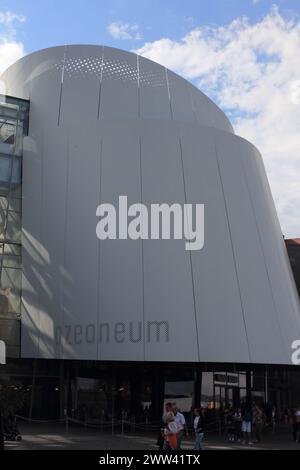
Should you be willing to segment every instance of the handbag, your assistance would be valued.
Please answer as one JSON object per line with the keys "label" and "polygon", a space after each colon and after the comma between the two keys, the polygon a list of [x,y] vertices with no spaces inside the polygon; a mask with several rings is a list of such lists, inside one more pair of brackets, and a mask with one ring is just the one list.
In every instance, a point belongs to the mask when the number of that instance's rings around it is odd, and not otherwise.
{"label": "handbag", "polygon": [[171,449],[173,450],[177,449],[177,438],[176,434],[168,434],[166,438],[167,441]]}

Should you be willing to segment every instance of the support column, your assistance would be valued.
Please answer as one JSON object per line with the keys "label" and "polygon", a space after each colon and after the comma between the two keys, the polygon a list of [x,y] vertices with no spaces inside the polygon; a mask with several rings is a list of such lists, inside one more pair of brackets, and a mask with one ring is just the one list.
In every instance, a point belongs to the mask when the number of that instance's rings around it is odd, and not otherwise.
{"label": "support column", "polygon": [[60,404],[59,413],[60,419],[64,419],[64,410],[66,406],[65,405],[65,391],[64,372],[64,360],[60,360],[59,369],[59,388]]}
{"label": "support column", "polygon": [[33,410],[35,398],[36,379],[38,360],[39,359],[34,359],[33,371],[32,382],[31,396],[30,400],[29,415],[29,419],[32,419],[33,414]]}
{"label": "support column", "polygon": [[266,364],[265,369],[265,402],[268,403],[269,401],[269,392],[268,387],[269,389],[268,380],[268,367]]}
{"label": "support column", "polygon": [[164,374],[164,370],[162,366],[156,364],[152,366],[152,390],[151,394],[152,410],[152,420],[160,422],[162,417],[163,412],[164,390],[165,385]]}
{"label": "support column", "polygon": [[136,373],[131,372],[130,377],[130,415],[135,417],[137,422],[138,418],[139,420],[139,415],[141,411],[141,382],[142,378],[140,373]]}
{"label": "support column", "polygon": [[197,408],[201,406],[201,399],[202,379],[202,371],[199,363],[195,365],[194,374],[194,385],[193,404],[193,408]]}
{"label": "support column", "polygon": [[251,403],[252,401],[251,384],[251,371],[252,370],[248,369],[246,371],[246,395],[247,403]]}

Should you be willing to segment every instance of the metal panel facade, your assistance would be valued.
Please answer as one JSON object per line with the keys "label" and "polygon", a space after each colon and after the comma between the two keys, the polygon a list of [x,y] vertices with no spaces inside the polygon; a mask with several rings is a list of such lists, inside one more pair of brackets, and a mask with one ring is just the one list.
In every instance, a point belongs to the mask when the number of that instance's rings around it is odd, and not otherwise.
{"label": "metal panel facade", "polygon": [[[162,66],[130,53],[102,46],[63,46],[44,50],[21,59],[2,75],[10,94],[31,100],[29,135],[26,139],[23,161],[23,240],[22,357],[138,361],[291,363],[291,341],[300,338],[300,321],[299,304],[275,210],[260,155],[251,144],[234,135],[231,125],[221,110],[196,88]],[[101,202],[117,205],[120,195],[128,196],[128,203],[203,204],[205,208],[205,246],[199,251],[185,251],[185,240],[98,240],[96,236],[96,208]]]}

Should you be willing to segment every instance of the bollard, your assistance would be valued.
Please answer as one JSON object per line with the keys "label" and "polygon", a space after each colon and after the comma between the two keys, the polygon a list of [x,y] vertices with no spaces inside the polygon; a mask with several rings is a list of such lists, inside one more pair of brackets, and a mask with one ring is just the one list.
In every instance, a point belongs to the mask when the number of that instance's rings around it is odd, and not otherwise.
{"label": "bollard", "polygon": [[133,416],[131,422],[131,432],[134,433],[135,431],[135,416]]}
{"label": "bollard", "polygon": [[67,435],[69,432],[69,425],[67,413],[67,409],[64,409],[65,423],[65,431]]}
{"label": "bollard", "polygon": [[111,428],[111,432],[113,436],[114,434],[114,415],[112,415]]}

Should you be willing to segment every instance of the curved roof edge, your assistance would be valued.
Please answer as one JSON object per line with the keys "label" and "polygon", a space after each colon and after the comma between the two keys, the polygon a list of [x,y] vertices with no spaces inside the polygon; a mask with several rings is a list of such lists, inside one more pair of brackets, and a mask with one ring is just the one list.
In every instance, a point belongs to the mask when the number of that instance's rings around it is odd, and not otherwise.
{"label": "curved roof edge", "polygon": [[[64,49],[64,54],[67,55],[67,52],[77,48],[89,48],[102,49],[103,53],[106,50],[126,56],[130,56],[142,59],[144,61],[148,64],[152,64],[155,67],[160,67],[172,76],[183,82],[190,87],[190,95],[195,94],[199,96],[202,101],[206,101],[208,105],[207,125],[221,129],[231,133],[235,133],[233,127],[229,119],[223,111],[217,104],[191,82],[164,66],[150,59],[139,55],[134,52],[112,47],[111,46],[92,44],[67,44],[63,45],[59,45],[45,48],[27,54],[12,64],[6,69],[2,73],[0,77],[4,76],[14,67],[18,64],[22,64],[22,62],[26,61],[32,57],[48,52]],[[192,102],[192,106],[195,108],[196,104]],[[193,100],[192,96],[190,100]]]}

